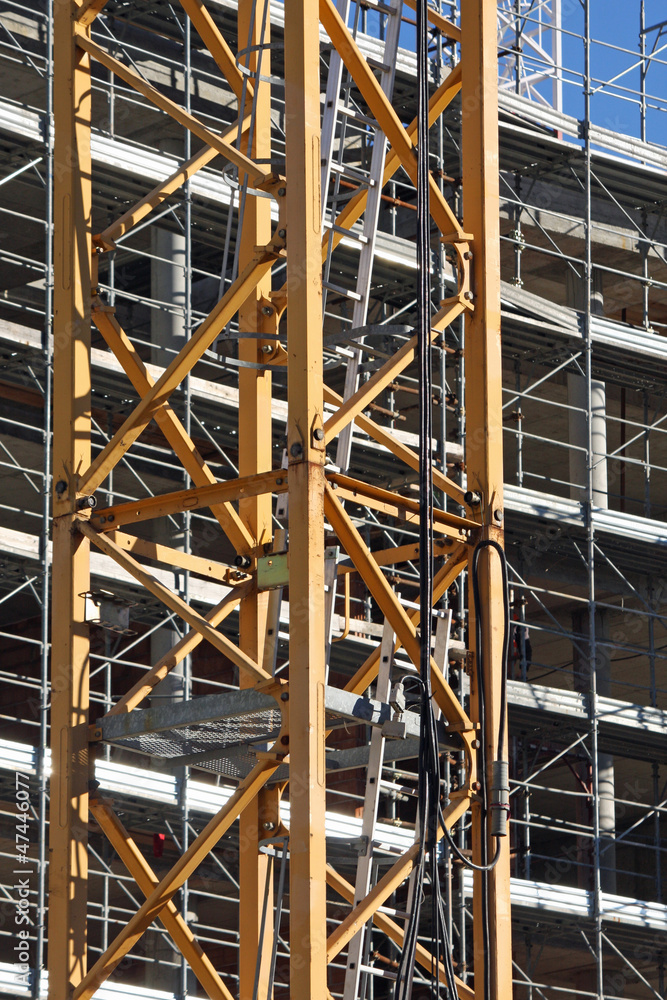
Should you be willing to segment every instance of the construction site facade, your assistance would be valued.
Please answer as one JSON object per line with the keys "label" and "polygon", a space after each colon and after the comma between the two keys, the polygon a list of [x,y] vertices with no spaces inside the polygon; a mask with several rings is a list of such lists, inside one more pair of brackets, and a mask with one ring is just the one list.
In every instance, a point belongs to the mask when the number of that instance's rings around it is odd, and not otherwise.
{"label": "construction site facade", "polygon": [[[280,1000],[295,993],[295,885],[326,862],[327,889],[309,915],[325,914],[329,996],[350,1000],[394,997],[416,890],[424,894],[417,946],[431,950],[433,881],[440,881],[448,961],[460,997],[504,1000],[503,974],[519,1000],[649,1000],[666,996],[667,920],[667,23],[660,0],[621,5],[594,0],[435,0],[322,0],[314,50],[291,26],[299,0],[33,0],[0,0],[0,779],[2,786],[0,993],[11,997]],[[413,653],[420,596],[420,416],[424,405],[414,346],[419,276],[419,201],[409,162],[419,126],[417,8],[428,25],[431,351],[433,612],[431,636],[446,836],[438,843],[425,885],[391,875],[419,842],[419,678]],[[509,828],[491,884],[491,930],[476,938],[480,884],[474,789],[467,777],[477,709],[473,593],[466,546],[486,514],[507,558],[507,740]],[[479,225],[485,226],[483,185],[490,184],[500,298],[501,362],[470,350],[469,330],[483,310],[481,290],[465,276],[480,260],[471,231],[475,137],[482,148]],[[313,783],[294,787],[281,697],[292,709],[311,698],[330,732]],[[481,10],[479,35],[493,31],[497,64],[497,161],[465,66],[473,30],[460,6]],[[300,331],[318,316],[324,404],[308,410],[321,385],[288,377]],[[313,494],[296,492],[301,468],[326,479],[317,554],[306,530]],[[294,86],[302,63],[317,75],[301,118],[304,154],[297,164]],[[322,681],[300,692],[290,668],[322,639]],[[209,825],[242,794],[262,788],[200,856]],[[323,855],[295,845],[321,805]],[[505,952],[491,964],[492,995],[482,987],[480,963],[488,933]],[[503,382],[495,437],[475,407]],[[61,310],[80,293],[86,331],[71,333]],[[55,712],[72,738],[58,764],[49,728]],[[429,960],[415,966],[412,996],[433,996]],[[303,232],[301,289],[289,235]],[[155,909],[158,890],[180,865],[183,875]],[[323,282],[310,296],[313,239]],[[73,58],[65,22],[79,9]],[[506,878],[512,940],[502,927]],[[302,401],[302,441],[289,423]],[[69,874],[55,873],[70,840]],[[483,473],[501,460],[500,485]]]}

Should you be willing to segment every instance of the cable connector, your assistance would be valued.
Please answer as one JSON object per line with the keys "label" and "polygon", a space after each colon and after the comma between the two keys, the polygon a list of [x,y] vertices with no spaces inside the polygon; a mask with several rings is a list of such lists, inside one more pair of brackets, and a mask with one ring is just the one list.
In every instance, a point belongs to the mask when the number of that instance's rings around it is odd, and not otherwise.
{"label": "cable connector", "polygon": [[491,813],[491,835],[495,837],[507,837],[507,826],[510,809],[509,802],[509,787],[508,764],[505,760],[493,761],[492,770],[491,801],[490,805]]}

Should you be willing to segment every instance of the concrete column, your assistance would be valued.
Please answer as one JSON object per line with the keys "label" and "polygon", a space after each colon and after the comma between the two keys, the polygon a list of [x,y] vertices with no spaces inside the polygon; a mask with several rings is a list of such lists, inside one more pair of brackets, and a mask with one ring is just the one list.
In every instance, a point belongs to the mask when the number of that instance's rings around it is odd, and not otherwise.
{"label": "concrete column", "polygon": [[[568,405],[574,409],[568,411],[570,453],[569,451],[570,497],[583,502],[587,496],[588,468],[588,404],[586,379],[580,375],[568,374]],[[593,486],[593,502],[595,506],[607,508],[608,504],[606,405],[606,387],[603,381],[591,381],[592,454],[591,458]]]}
{"label": "concrete column", "polygon": [[[573,631],[584,638],[575,640],[573,652],[574,689],[588,694],[592,685],[592,674],[595,670],[597,695],[609,698],[611,691],[611,664],[610,649],[606,644],[609,638],[607,614],[605,610],[597,610],[595,616],[596,662],[592,663],[588,638],[590,634],[590,620],[587,608],[573,614]],[[601,845],[601,886],[603,891],[614,894],[616,890],[615,813],[615,801],[614,760],[612,755],[599,753],[597,762]],[[577,810],[579,822],[592,823],[592,815],[582,803]],[[579,775],[586,784],[591,780],[589,764],[583,764]],[[578,853],[581,861],[586,856],[586,848],[591,842],[582,838]],[[592,888],[587,882],[585,870],[580,869],[579,884],[581,888]],[[592,849],[587,854],[593,864]]]}
{"label": "concrete column", "polygon": [[[570,450],[569,457],[570,495],[581,502],[587,500],[589,464],[592,478],[592,498],[594,506],[608,508],[606,401],[606,387],[604,382],[592,380],[589,405],[586,379],[580,375],[568,374],[568,405],[573,408],[568,412]],[[598,753],[598,782],[601,843],[601,885],[604,892],[616,893],[614,770],[613,756]],[[593,672],[598,696],[609,696],[611,689],[611,665],[609,648],[596,644],[596,663],[592,662],[589,640],[575,640],[573,652],[574,688],[586,692],[592,688]],[[584,282],[570,271],[567,283],[568,305],[581,311],[586,307]],[[594,314],[603,314],[603,301],[601,275],[595,271],[590,300],[591,310]],[[573,614],[573,632],[584,637],[590,637],[590,617],[587,608]],[[595,635],[597,640],[608,641],[608,626],[606,612],[598,610],[595,616]],[[579,777],[587,783],[590,779],[589,766],[585,765]],[[591,422],[591,455],[588,450],[589,418]],[[582,805],[579,809],[583,821],[585,809]]]}

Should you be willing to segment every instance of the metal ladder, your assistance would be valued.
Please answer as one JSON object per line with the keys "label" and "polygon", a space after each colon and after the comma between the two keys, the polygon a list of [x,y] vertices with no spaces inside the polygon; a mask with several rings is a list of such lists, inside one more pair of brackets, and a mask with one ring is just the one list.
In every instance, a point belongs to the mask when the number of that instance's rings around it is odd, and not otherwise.
{"label": "metal ladder", "polygon": [[[346,295],[353,303],[351,330],[357,330],[366,324],[379,212],[381,200],[386,141],[384,134],[373,122],[351,106],[350,97],[351,84],[349,78],[343,83],[343,61],[334,47],[331,53],[321,135],[323,228],[333,226],[338,213],[338,182],[344,173],[357,183],[368,186],[368,198],[364,214],[362,235],[350,236],[358,243],[360,256],[355,289],[338,288],[329,282],[332,248],[330,239],[324,271],[324,310],[328,289]],[[380,84],[385,95],[392,100],[403,0],[364,0],[364,6],[386,17],[383,51],[380,63]],[[368,138],[370,121],[373,148],[368,172],[347,166],[343,161],[346,135],[351,126],[358,126]],[[331,644],[331,626],[335,601],[337,579],[335,561],[328,563],[325,574],[327,646]],[[353,347],[348,358],[343,396],[347,400],[357,389],[362,351]],[[353,421],[344,428],[338,439],[335,464],[344,473],[349,467],[353,427]],[[352,4],[350,0],[337,0],[336,8],[347,25]],[[328,187],[333,172],[337,178],[331,210],[331,220],[328,219]],[[353,33],[357,34],[361,5],[357,0]],[[336,133],[340,131],[336,162]],[[345,91],[344,100],[340,100],[341,88]]]}
{"label": "metal ladder", "polygon": [[[384,757],[385,737],[382,730],[374,729],[371,737],[362,822],[362,842],[366,846],[358,861],[355,885],[354,904],[364,898],[370,890],[374,852],[374,845]],[[393,976],[370,965],[368,959],[370,936],[370,929],[368,925],[361,928],[349,944],[343,995],[343,1000],[358,1000],[367,994],[360,979],[363,975],[379,975],[385,978]],[[381,644],[380,660],[375,698],[385,703],[391,700],[391,676],[394,646],[394,634],[385,618]],[[452,615],[451,610],[437,620],[433,658],[443,674],[448,675],[449,645]],[[415,882],[414,873],[409,878],[406,912],[410,913],[414,900]],[[419,841],[419,829],[415,829],[415,841]]]}
{"label": "metal ladder", "polygon": [[[382,188],[386,141],[384,134],[376,123],[351,106],[349,81],[345,85],[345,97],[341,103],[340,95],[343,84],[343,63],[337,51],[332,49],[322,126],[322,188],[323,226],[327,225],[328,191],[331,175],[348,176],[357,183],[368,185],[368,198],[364,214],[362,235],[358,238],[360,253],[355,290],[333,287],[335,291],[348,296],[353,301],[352,330],[362,328],[366,323]],[[386,17],[384,44],[380,62],[373,62],[380,70],[380,85],[385,95],[391,100],[394,86],[395,68],[399,41],[403,0],[364,0],[364,7]],[[351,123],[359,125],[364,135],[372,139],[373,147],[368,172],[346,166],[343,161],[345,138]],[[349,423],[339,436],[335,463],[343,472],[349,468],[353,423]],[[343,397],[346,399],[356,391],[362,352],[355,347],[348,361]],[[351,0],[338,0],[336,6],[342,18],[348,23]],[[330,272],[331,240],[325,270],[325,296]],[[337,164],[334,159],[336,133],[339,123],[341,131]],[[338,194],[338,187],[334,193],[331,224],[335,223]],[[358,23],[360,4],[356,3],[355,30]]]}

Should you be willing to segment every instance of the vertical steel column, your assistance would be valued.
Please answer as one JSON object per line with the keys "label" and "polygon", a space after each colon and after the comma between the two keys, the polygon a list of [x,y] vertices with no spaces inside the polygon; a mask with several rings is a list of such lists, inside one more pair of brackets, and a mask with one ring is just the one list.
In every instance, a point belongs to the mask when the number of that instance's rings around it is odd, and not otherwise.
{"label": "vertical steel column", "polygon": [[[465,231],[472,233],[474,310],[466,325],[466,456],[468,489],[480,493],[481,538],[502,542],[503,494],[502,371],[500,331],[500,275],[497,34],[497,6],[495,0],[470,0],[462,6],[462,149],[463,217]],[[509,837],[502,842],[501,856],[496,866],[488,875],[474,874],[474,916],[475,996],[480,1000],[488,1000],[481,971],[488,962],[491,998],[509,998],[512,994],[509,864]],[[484,611],[483,633],[486,701],[486,730],[482,737],[486,747],[487,775],[479,777],[490,785],[490,767],[497,754],[502,678],[502,643],[504,618],[499,558],[487,549],[479,559],[481,600]],[[473,856],[477,864],[483,859],[479,804],[473,806]],[[486,953],[482,901],[485,880],[488,886],[487,901],[489,943]],[[471,600],[469,636],[475,635]],[[490,861],[494,845],[490,841],[487,852]]]}
{"label": "vertical steel column", "polygon": [[[240,816],[239,860],[240,864],[239,945],[239,995],[242,1000],[252,1000],[258,964],[263,906],[267,880],[270,876],[270,858],[259,852],[261,799],[255,798]],[[243,92],[246,101],[253,100],[254,117],[249,146],[243,145],[242,151],[253,158],[269,159],[271,151],[270,84],[258,76],[269,76],[270,66],[268,1],[240,0],[238,14],[238,47],[249,49],[242,60],[249,71],[258,75],[252,79],[252,89],[246,85]],[[270,470],[272,465],[271,373],[242,367],[239,374],[239,476]],[[252,258],[255,247],[269,242],[271,237],[271,204],[269,200],[244,193],[241,197],[239,271],[243,270]],[[250,594],[240,605],[240,644],[245,653],[261,663],[266,631],[268,596],[267,592]],[[259,547],[271,539],[271,495],[265,495],[240,501],[239,509]],[[268,301],[271,289],[270,273],[260,283],[239,312],[239,329],[243,332],[261,332],[266,328],[267,318],[261,309]],[[269,925],[263,936],[265,953],[259,963],[258,998],[264,999],[267,995],[272,935]],[[262,360],[262,340],[240,338],[238,350],[240,359],[255,364]],[[268,913],[272,913],[273,893],[270,885]],[[240,679],[241,688],[250,685],[243,675]]]}
{"label": "vertical steel column", "polygon": [[91,234],[91,164],[90,147],[91,91],[89,58],[76,44],[76,31],[87,31],[76,26],[77,4],[72,1],[54,4],[54,109],[55,131],[54,172],[54,386],[53,479],[55,484],[53,538],[53,597],[51,683],[51,728],[52,762],[50,811],[49,926],[49,998],[64,1000],[86,971],[88,766],[89,639],[83,599],[79,595],[89,589],[89,542],[73,532],[78,473],[90,465],[90,364]]}
{"label": "vertical steel column", "polygon": [[287,201],[288,373],[289,535],[290,559],[290,898],[291,996],[297,1000],[323,1000],[326,996],[326,943],[324,697],[325,668],[324,593],[324,459],[322,364],[322,269],[321,246],[319,22],[317,5],[310,0],[285,0],[285,51],[289,54],[285,68]]}

